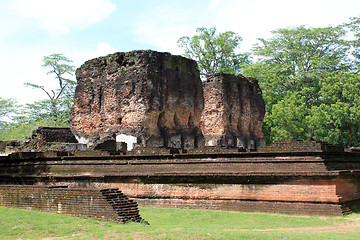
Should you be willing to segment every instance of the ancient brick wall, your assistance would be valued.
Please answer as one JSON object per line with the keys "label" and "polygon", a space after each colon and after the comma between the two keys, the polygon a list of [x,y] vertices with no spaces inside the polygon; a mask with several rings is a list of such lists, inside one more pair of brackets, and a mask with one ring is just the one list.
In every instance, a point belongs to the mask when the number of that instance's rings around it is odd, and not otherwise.
{"label": "ancient brick wall", "polygon": [[76,89],[74,106],[70,118],[72,130],[80,142],[95,145],[110,139],[115,140],[119,135],[129,139],[128,146],[133,144],[144,147],[161,147],[191,149],[197,147],[202,138],[199,123],[203,105],[202,85],[195,61],[178,56],[174,56],[168,53],[162,53],[151,51],[135,51],[126,53],[117,53],[88,61],[75,71],[78,84]]}
{"label": "ancient brick wall", "polygon": [[275,174],[286,173],[297,174],[306,173],[306,175],[310,175],[315,172],[327,172],[329,167],[335,170],[358,169],[360,165],[358,158],[350,159],[347,161],[332,159],[328,161],[320,156],[263,156],[255,154],[216,154],[201,156],[203,155],[179,155],[145,156],[140,159],[136,156],[119,156],[59,157],[42,157],[33,153],[26,155],[29,158],[18,160],[11,157],[22,155],[18,154],[12,155],[7,159],[0,161],[0,167],[4,170],[0,175],[5,177],[6,174],[14,176],[32,176],[41,175],[45,176],[50,175],[59,176],[84,175],[95,174],[100,176],[116,174],[125,174],[143,176],[152,176],[161,175],[168,176],[180,174],[195,175],[198,173],[220,174],[245,173],[251,174],[256,173],[271,173]]}
{"label": "ancient brick wall", "polygon": [[[229,176],[219,176],[216,183],[206,182],[202,179],[194,176],[186,176],[158,177],[147,176],[145,179],[137,176],[130,177],[110,176],[104,179],[69,179],[63,182],[59,181],[49,184],[62,185],[68,185],[71,187],[77,187],[80,185],[84,187],[107,188],[119,188],[128,196],[137,201],[141,206],[197,208],[223,210],[240,211],[292,213],[300,214],[323,215],[340,215],[349,210],[347,207],[350,203],[359,202],[360,194],[355,185],[348,180],[337,176],[332,177],[326,176],[319,180],[320,176],[308,177],[297,177],[292,180],[287,177],[279,177],[275,182],[272,175],[263,176],[258,178],[250,177],[246,177],[241,180],[232,175],[232,181],[228,180]],[[200,183],[190,183],[189,178],[195,178]],[[228,183],[222,183],[222,181],[229,181]],[[245,183],[247,178],[250,183]],[[134,183],[139,181],[143,181],[140,183]]]}
{"label": "ancient brick wall", "polygon": [[169,206],[206,208],[227,210],[264,211],[288,213],[300,213],[330,215],[339,215],[345,211],[348,204],[360,203],[360,154],[355,152],[336,151],[326,144],[317,142],[297,142],[293,145],[289,142],[283,145],[283,151],[279,152],[270,151],[266,152],[222,152],[171,154],[161,152],[157,155],[92,155],[62,156],[51,156],[44,153],[20,153],[0,158],[0,184],[28,184],[54,186],[66,186],[70,188],[91,188],[105,189],[118,188],[131,198],[146,206]]}
{"label": "ancient brick wall", "polygon": [[305,202],[291,202],[269,201],[255,201],[233,200],[201,199],[178,199],[174,198],[162,199],[157,199],[145,198],[143,199],[137,199],[138,203],[144,206],[178,208],[190,208],[205,209],[220,210],[233,211],[256,212],[281,213],[286,214],[299,214],[329,216],[327,215],[336,216],[341,216],[350,209],[345,206],[337,204],[317,204]]}
{"label": "ancient brick wall", "polygon": [[73,189],[54,187],[46,187],[23,185],[0,185],[0,206],[19,208],[30,210],[36,210],[53,213],[57,213],[75,216],[85,218],[91,218],[99,220],[123,223],[130,221],[142,222],[143,220],[140,216],[137,207],[137,203],[129,199],[119,191],[116,189],[105,189],[103,190],[86,188],[88,189],[73,188]]}
{"label": "ancient brick wall", "polygon": [[50,142],[56,142],[73,143],[77,143],[77,142],[69,127],[37,127],[32,133],[32,134],[31,138],[36,139],[39,141]]}
{"label": "ancient brick wall", "polygon": [[179,56],[151,51],[135,51],[126,53],[117,53],[88,61],[79,68],[76,73],[78,83],[75,96],[75,102],[70,118],[72,130],[80,142],[93,146],[109,140],[116,140],[121,137],[127,144],[129,151],[135,146],[146,147],[160,147],[180,149],[192,149],[204,146],[219,146],[234,147],[255,150],[265,144],[262,132],[262,124],[265,112],[265,106],[257,80],[253,78],[248,78],[238,75],[220,73],[209,75],[205,84],[205,109],[204,105],[204,92],[196,62]]}
{"label": "ancient brick wall", "polygon": [[78,143],[74,135],[71,131],[69,127],[36,127],[32,132],[30,137],[25,140],[24,144],[20,147],[20,151],[40,151],[60,149],[65,148],[65,146],[69,144],[73,144]]}
{"label": "ancient brick wall", "polygon": [[220,73],[218,74],[212,74],[207,76],[207,81],[205,84],[205,98],[204,110],[201,119],[201,126],[202,132],[205,138],[205,146],[219,146],[234,147],[254,150],[266,145],[262,133],[262,124],[265,113],[265,106],[258,83],[255,78],[248,78],[238,75]]}
{"label": "ancient brick wall", "polygon": [[271,144],[271,145],[264,147],[260,148],[259,151],[264,153],[266,152],[271,153],[269,152],[274,152],[278,153],[283,152],[304,153],[309,152],[330,152],[339,153],[344,152],[344,147],[340,146],[335,146],[331,144],[325,142],[317,141],[311,141],[289,140],[283,140],[281,141],[276,141]]}
{"label": "ancient brick wall", "polygon": [[[337,194],[340,193],[339,186],[348,188],[353,185],[344,182],[343,185],[337,186],[339,180],[334,179],[324,180],[319,180],[306,178],[298,180],[284,180],[278,184],[268,183],[255,183],[243,184],[239,183],[229,184],[204,184],[200,183],[196,184],[160,184],[156,183],[152,184],[125,183],[117,184],[107,184],[95,183],[90,186],[103,187],[121,187],[122,191],[128,196],[139,198],[162,199],[193,199],[226,200],[271,201],[294,202],[325,203],[339,203],[344,200]],[[348,189],[343,192],[354,192]],[[348,201],[357,199],[346,199]],[[358,193],[357,200],[360,198]]]}

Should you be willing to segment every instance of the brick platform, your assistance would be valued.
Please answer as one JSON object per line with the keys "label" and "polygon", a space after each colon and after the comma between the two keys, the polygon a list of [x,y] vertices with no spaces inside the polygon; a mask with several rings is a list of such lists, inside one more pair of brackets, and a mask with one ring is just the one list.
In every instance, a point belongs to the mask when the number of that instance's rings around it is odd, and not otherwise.
{"label": "brick platform", "polygon": [[238,152],[227,149],[223,152],[219,151],[201,152],[197,151],[179,154],[165,154],[164,150],[157,154],[150,155],[86,156],[65,156],[59,157],[45,153],[37,154],[33,153],[19,154],[1,158],[0,163],[0,184],[29,184],[53,186],[66,186],[70,188],[117,188],[130,198],[134,199],[143,206],[188,207],[232,210],[291,213],[323,215],[340,215],[349,210],[351,205],[358,204],[360,197],[360,152],[346,152],[319,142],[285,142],[282,149],[273,147],[269,150],[264,149],[259,152]]}

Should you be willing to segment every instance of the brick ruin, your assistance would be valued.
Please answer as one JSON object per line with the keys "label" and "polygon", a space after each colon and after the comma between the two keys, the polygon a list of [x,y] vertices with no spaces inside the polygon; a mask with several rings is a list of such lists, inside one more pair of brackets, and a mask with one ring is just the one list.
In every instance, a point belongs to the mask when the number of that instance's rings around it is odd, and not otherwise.
{"label": "brick ruin", "polygon": [[261,95],[261,91],[256,79],[252,78],[248,78],[238,75],[219,73],[208,75],[204,90],[205,106],[201,118],[201,126],[202,132],[205,138],[205,146],[220,146],[233,147],[245,149],[255,150],[266,145],[262,133],[262,124],[265,113],[265,104]]}
{"label": "brick ruin", "polygon": [[95,156],[90,156],[85,152],[73,152],[72,156],[56,156],[52,152],[15,154],[0,158],[0,183],[6,185],[27,185],[47,187],[66,187],[70,189],[109,189],[118,188],[128,197],[143,206],[180,207],[240,211],[270,212],[318,215],[341,215],[351,210],[353,206],[359,204],[360,198],[360,153],[344,151],[339,148],[320,142],[283,141],[262,149],[258,152],[216,151],[210,151],[200,152],[195,150],[177,154],[161,154],[141,155],[137,154],[117,155],[106,154]]}
{"label": "brick ruin", "polygon": [[[78,143],[74,135],[68,127],[36,127],[32,132],[30,137],[26,138],[23,145],[20,147],[20,151],[40,151],[56,149],[66,150],[70,150],[71,146]],[[82,149],[86,149],[84,145]]]}
{"label": "brick ruin", "polygon": [[[100,194],[100,189],[117,189],[141,206],[182,207],[243,211],[289,213],[319,215],[342,215],[360,203],[360,153],[321,142],[281,141],[265,147],[261,129],[265,108],[260,89],[255,79],[227,74],[211,74],[203,85],[200,79],[195,61],[178,56],[150,51],[133,51],[135,52],[113,54],[86,62],[76,73],[78,82],[74,105],[71,114],[72,141],[61,139],[60,134],[69,137],[69,129],[39,128],[25,145],[34,147],[22,148],[17,152],[0,158],[0,188],[4,189],[15,185],[20,188],[36,187],[40,189],[67,189],[69,195],[75,196],[71,189],[97,189],[94,194]],[[52,139],[52,131],[56,132],[57,137]]]}
{"label": "brick ruin", "polygon": [[78,84],[75,97],[75,102],[71,115],[71,127],[79,142],[94,146],[109,141],[123,142],[127,144],[127,149],[131,150],[136,147],[182,149],[188,150],[205,146],[219,146],[234,147],[254,150],[264,145],[264,140],[262,134],[262,122],[265,112],[265,107],[257,81],[252,78],[246,78],[240,75],[221,74],[209,76],[204,89],[200,77],[196,62],[179,56],[151,51],[134,51],[126,53],[117,53],[88,61],[78,69],[76,73]]}
{"label": "brick ruin", "polygon": [[203,105],[202,84],[196,62],[179,56],[151,51],[134,51],[126,53],[117,53],[104,57],[88,61],[76,71],[78,84],[76,90],[75,101],[71,116],[71,127],[80,142],[92,146],[108,140],[126,141],[128,150],[132,150],[135,146],[142,147],[160,147],[184,149],[192,149],[197,147],[203,139],[199,125]]}

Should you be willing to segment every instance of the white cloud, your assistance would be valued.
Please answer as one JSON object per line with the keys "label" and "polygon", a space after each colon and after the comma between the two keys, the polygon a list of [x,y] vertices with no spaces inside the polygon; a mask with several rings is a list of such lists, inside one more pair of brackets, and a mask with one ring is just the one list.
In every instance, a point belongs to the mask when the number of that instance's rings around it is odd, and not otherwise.
{"label": "white cloud", "polygon": [[13,6],[20,16],[36,20],[43,29],[54,35],[59,34],[69,33],[72,28],[79,29],[83,29],[103,20],[107,18],[115,9],[115,5],[109,0],[59,0],[55,1],[45,0],[15,0]]}

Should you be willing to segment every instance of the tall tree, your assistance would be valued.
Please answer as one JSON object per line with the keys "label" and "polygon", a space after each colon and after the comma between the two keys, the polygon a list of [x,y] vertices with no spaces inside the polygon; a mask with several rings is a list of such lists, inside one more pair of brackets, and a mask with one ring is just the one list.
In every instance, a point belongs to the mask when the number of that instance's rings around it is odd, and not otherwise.
{"label": "tall tree", "polygon": [[69,126],[69,113],[74,101],[75,81],[67,78],[73,74],[74,70],[74,66],[70,65],[72,61],[60,54],[52,54],[43,58],[43,64],[42,66],[50,69],[48,73],[54,76],[58,84],[58,88],[48,90],[43,86],[30,83],[26,83],[25,85],[41,90],[47,98],[33,103],[29,103],[22,106],[17,106],[18,110],[15,114],[11,116],[11,121],[6,124],[0,132],[0,139],[9,140],[17,140],[22,141],[31,134],[31,131],[37,126]]}
{"label": "tall tree", "polygon": [[49,72],[46,74],[53,74],[58,83],[58,88],[54,89],[48,90],[43,86],[31,83],[25,83],[25,85],[42,90],[46,94],[47,100],[38,101],[32,104],[26,104],[24,111],[24,115],[32,117],[34,119],[42,119],[47,118],[50,125],[56,126],[61,125],[69,121],[68,120],[69,111],[73,102],[74,89],[76,84],[76,82],[65,77],[72,75],[75,70],[74,66],[70,65],[72,61],[61,54],[52,54],[43,58],[43,67],[50,68]]}
{"label": "tall tree", "polygon": [[249,54],[245,53],[236,53],[236,51],[239,47],[242,39],[239,35],[231,31],[227,31],[216,35],[216,28],[214,27],[208,29],[203,27],[196,30],[198,34],[192,37],[185,36],[180,38],[178,41],[178,46],[184,49],[184,56],[197,61],[202,75],[205,75],[212,72],[239,73],[244,66],[245,65],[250,63]]}
{"label": "tall tree", "polygon": [[312,138],[325,141],[349,147],[356,146],[360,146],[360,76],[354,73],[349,73],[333,72],[320,81],[321,88],[320,92],[321,98],[319,106],[313,106],[311,109],[311,114],[307,117],[308,123],[312,130]]}
{"label": "tall tree", "polygon": [[344,61],[347,57],[349,48],[347,42],[343,39],[346,33],[342,26],[321,28],[307,28],[303,26],[293,28],[287,29],[279,29],[272,32],[274,36],[268,40],[259,38],[260,43],[254,47],[254,54],[258,56],[262,64],[265,64],[267,69],[272,69],[270,70],[280,77],[270,80],[274,84],[270,84],[276,92],[296,91],[300,92],[305,98],[305,103],[309,106],[315,104],[318,98],[319,84],[319,80],[326,72],[343,71],[350,68],[348,63]]}
{"label": "tall tree", "polygon": [[351,47],[352,53],[352,58],[353,68],[354,72],[359,74],[360,72],[360,17],[354,17],[350,18],[351,22],[349,23],[344,24],[344,26],[348,28],[353,35],[352,41],[351,39],[349,42]]}
{"label": "tall tree", "polygon": [[304,103],[304,98],[299,94],[295,92],[289,92],[286,97],[278,102],[272,106],[272,112],[266,112],[264,123],[264,130],[268,135],[266,136],[269,143],[275,140],[295,139],[298,140],[309,140],[308,135],[306,117],[309,113],[309,110]]}
{"label": "tall tree", "polygon": [[5,132],[9,125],[9,119],[11,118],[11,114],[12,114],[16,113],[17,107],[18,107],[16,101],[13,99],[5,99],[0,97],[0,140],[7,140]]}
{"label": "tall tree", "polygon": [[[330,111],[319,112],[319,109],[324,109],[324,98],[324,88],[323,79],[327,79],[331,74],[349,72],[352,68],[352,63],[348,61],[349,51],[349,42],[344,40],[347,33],[343,26],[333,26],[322,28],[316,28],[300,26],[294,28],[280,29],[273,31],[273,37],[269,39],[259,39],[260,43],[254,46],[253,52],[258,58],[258,62],[244,70],[246,75],[256,77],[259,81],[266,104],[267,112],[264,121],[263,129],[268,143],[274,140],[289,139],[295,139],[308,140],[312,139],[323,140],[327,139],[325,136],[320,134],[318,121],[316,119],[324,118]],[[340,143],[335,138],[331,138],[331,143]],[[321,125],[322,129],[322,134],[326,133],[325,125]],[[342,144],[349,145],[348,143],[342,142]]]}
{"label": "tall tree", "polygon": [[17,105],[15,100],[13,99],[5,99],[0,97],[0,120],[5,117],[9,117],[9,114],[14,113],[16,111]]}

